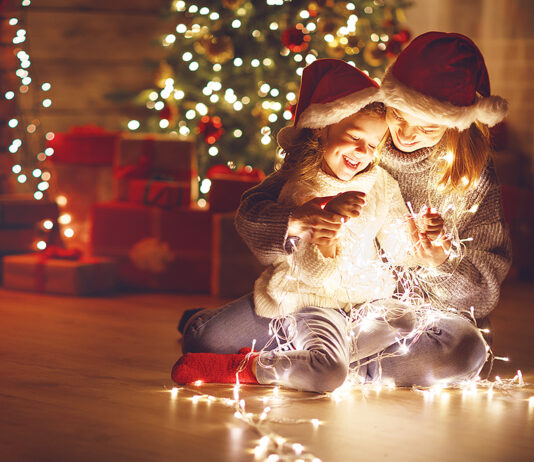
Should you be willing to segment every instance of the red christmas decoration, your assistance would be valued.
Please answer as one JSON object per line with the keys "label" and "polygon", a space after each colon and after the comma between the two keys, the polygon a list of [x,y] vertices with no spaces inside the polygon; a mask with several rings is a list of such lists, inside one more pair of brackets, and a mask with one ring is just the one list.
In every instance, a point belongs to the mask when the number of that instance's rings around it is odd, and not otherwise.
{"label": "red christmas decoration", "polygon": [[304,33],[302,24],[298,24],[295,26],[287,29],[284,32],[281,39],[283,45],[291,51],[296,53],[301,52],[308,48],[308,43],[311,38],[308,34]]}
{"label": "red christmas decoration", "polygon": [[285,107],[285,110],[290,112],[292,115],[292,119],[290,120],[294,120],[295,115],[297,106],[296,104],[287,103]]}
{"label": "red christmas decoration", "polygon": [[216,116],[211,117],[206,115],[201,118],[198,125],[198,132],[203,135],[204,140],[209,144],[213,144],[221,137],[225,130],[222,127],[222,122],[220,118]]}
{"label": "red christmas decoration", "polygon": [[390,58],[394,58],[402,51],[403,45],[407,43],[410,39],[411,35],[409,31],[405,29],[403,29],[396,34],[391,37],[386,47],[386,55]]}

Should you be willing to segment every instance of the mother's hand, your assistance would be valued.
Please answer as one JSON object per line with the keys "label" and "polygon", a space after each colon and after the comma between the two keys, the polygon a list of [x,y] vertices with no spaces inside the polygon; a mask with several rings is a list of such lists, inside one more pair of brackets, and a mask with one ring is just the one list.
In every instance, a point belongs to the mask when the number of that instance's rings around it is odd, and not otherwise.
{"label": "mother's hand", "polygon": [[303,204],[295,209],[291,215],[289,222],[288,231],[288,236],[297,236],[305,240],[320,246],[331,246],[336,244],[342,224],[342,216],[322,208],[332,197],[317,197]]}

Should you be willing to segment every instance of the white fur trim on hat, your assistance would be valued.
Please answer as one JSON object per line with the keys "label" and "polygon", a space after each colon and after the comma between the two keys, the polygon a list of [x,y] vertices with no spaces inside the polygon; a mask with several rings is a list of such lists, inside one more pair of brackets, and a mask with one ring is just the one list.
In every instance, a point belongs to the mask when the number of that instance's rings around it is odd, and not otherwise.
{"label": "white fur trim on hat", "polygon": [[327,103],[316,103],[312,104],[302,112],[297,125],[298,128],[310,128],[314,129],[321,128],[334,124],[351,115],[354,114],[367,105],[376,101],[379,90],[377,87],[370,87],[350,94]]}
{"label": "white fur trim on hat", "polygon": [[479,97],[475,103],[465,107],[453,105],[452,103],[441,101],[431,96],[426,95],[405,85],[396,79],[389,69],[384,78],[380,89],[382,102],[388,106],[393,107],[434,124],[443,125],[465,130],[476,120],[491,127],[505,118],[508,108],[508,104],[506,100],[498,96]]}
{"label": "white fur trim on hat", "polygon": [[370,87],[324,104],[316,103],[309,106],[301,115],[297,127],[293,126],[288,126],[281,129],[277,135],[277,142],[280,147],[286,149],[295,144],[300,132],[302,128],[319,129],[334,124],[357,112],[370,103],[381,101],[379,98],[379,89],[374,87]]}

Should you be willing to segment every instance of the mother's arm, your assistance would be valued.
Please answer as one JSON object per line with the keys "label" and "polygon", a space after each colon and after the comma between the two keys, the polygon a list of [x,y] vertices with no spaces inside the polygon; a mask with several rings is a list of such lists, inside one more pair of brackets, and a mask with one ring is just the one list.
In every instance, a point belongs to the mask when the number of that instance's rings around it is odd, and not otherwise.
{"label": "mother's arm", "polygon": [[499,186],[493,170],[488,168],[482,175],[479,187],[483,185],[487,186],[487,192],[481,200],[477,210],[459,232],[460,240],[467,239],[461,260],[459,262],[452,259],[448,260],[437,268],[439,272],[435,277],[426,278],[424,284],[429,292],[442,303],[461,311],[469,311],[473,306],[476,319],[487,315],[494,309],[498,302],[500,294],[500,287],[511,265],[511,243],[507,226],[504,220]]}

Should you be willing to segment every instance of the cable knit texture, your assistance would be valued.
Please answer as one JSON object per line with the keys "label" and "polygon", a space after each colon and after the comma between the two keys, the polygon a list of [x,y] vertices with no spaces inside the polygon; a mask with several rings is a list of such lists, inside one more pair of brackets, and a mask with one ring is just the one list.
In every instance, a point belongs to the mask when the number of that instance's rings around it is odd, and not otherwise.
{"label": "cable knit texture", "polygon": [[440,156],[440,149],[434,154],[434,148],[426,148],[410,153],[405,153],[396,149],[390,137],[382,150],[381,165],[397,180],[404,198],[412,203],[413,208],[416,212],[426,205],[434,207],[444,215],[446,230],[454,230],[460,240],[464,241],[465,246],[460,258],[449,260],[440,266],[436,272],[427,274],[421,281],[423,288],[435,305],[454,308],[460,311],[469,311],[473,306],[476,319],[483,317],[495,308],[499,298],[500,286],[506,275],[511,264],[511,243],[508,230],[504,220],[499,184],[491,161],[485,168],[475,188],[464,194],[443,194],[436,188],[438,177],[436,169],[436,158]]}
{"label": "cable knit texture", "polygon": [[350,309],[353,305],[371,300],[390,297],[394,293],[395,282],[388,265],[381,260],[374,239],[379,241],[381,249],[387,254],[389,260],[401,265],[409,264],[408,250],[410,246],[406,218],[408,212],[396,181],[379,166],[358,175],[349,181],[343,181],[319,171],[313,180],[305,182],[288,181],[282,188],[278,198],[279,206],[295,207],[315,197],[336,195],[346,191],[361,191],[366,193],[366,203],[359,217],[351,219],[344,223],[335,258],[325,258],[316,246],[302,239],[291,254],[284,253],[277,256],[271,266],[267,268],[256,282],[254,290],[255,309],[259,316],[274,317],[287,315],[307,306]]}

